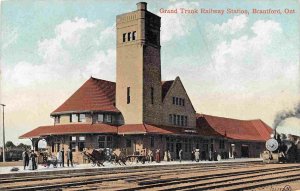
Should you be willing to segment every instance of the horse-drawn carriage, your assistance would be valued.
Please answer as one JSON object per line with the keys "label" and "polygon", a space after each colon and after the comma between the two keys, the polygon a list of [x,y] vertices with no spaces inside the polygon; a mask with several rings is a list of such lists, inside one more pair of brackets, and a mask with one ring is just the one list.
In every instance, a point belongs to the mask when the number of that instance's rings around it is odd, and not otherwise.
{"label": "horse-drawn carriage", "polygon": [[135,153],[132,155],[128,155],[126,156],[123,152],[115,153],[117,152],[112,152],[112,150],[108,148],[106,149],[88,149],[82,152],[83,156],[84,154],[85,159],[92,163],[92,166],[104,166],[104,162],[109,162],[113,164],[123,165],[132,164],[135,162],[137,163],[141,162],[143,165],[148,159],[148,157],[143,155],[137,154],[139,153]]}

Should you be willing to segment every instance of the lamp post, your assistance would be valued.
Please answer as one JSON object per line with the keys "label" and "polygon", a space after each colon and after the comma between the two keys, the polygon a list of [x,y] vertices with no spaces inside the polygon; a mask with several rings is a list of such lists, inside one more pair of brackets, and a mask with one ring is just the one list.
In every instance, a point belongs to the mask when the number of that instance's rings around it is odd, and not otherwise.
{"label": "lamp post", "polygon": [[4,104],[0,104],[2,106],[3,110],[3,162],[5,162],[5,133],[4,118],[4,107],[7,105]]}

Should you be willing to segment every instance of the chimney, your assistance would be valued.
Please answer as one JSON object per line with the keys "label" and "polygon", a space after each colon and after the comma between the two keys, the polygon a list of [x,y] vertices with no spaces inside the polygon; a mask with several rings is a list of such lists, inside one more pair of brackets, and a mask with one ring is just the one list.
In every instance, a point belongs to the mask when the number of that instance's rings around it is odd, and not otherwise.
{"label": "chimney", "polygon": [[137,3],[137,10],[147,10],[147,3],[145,2],[141,2]]}

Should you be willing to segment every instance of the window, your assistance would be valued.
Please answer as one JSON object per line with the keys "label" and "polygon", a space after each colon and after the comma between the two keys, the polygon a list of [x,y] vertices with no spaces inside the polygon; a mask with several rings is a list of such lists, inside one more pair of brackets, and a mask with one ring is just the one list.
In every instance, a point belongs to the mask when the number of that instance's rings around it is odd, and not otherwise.
{"label": "window", "polygon": [[180,116],[181,120],[181,121],[180,125],[183,126],[184,126],[184,116]]}
{"label": "window", "polygon": [[188,126],[187,116],[184,116],[184,126]]}
{"label": "window", "polygon": [[112,136],[106,136],[106,148],[112,148],[113,146],[113,141]]}
{"label": "window", "polygon": [[177,97],[176,96],[176,104],[177,106],[179,101]]}
{"label": "window", "polygon": [[55,144],[53,142],[51,148],[52,152],[56,151],[55,150]]}
{"label": "window", "polygon": [[172,117],[172,114],[169,114],[169,122],[171,125],[173,121]]}
{"label": "window", "polygon": [[85,114],[79,114],[79,122],[86,122],[86,118]]}
{"label": "window", "polygon": [[78,122],[78,115],[76,114],[72,114],[71,117],[71,122]]}
{"label": "window", "polygon": [[106,114],[105,117],[105,121],[109,123],[113,122],[112,121],[112,115],[110,114]]}
{"label": "window", "polygon": [[185,99],[182,99],[182,106],[185,106]]}
{"label": "window", "polygon": [[225,141],[223,140],[219,140],[219,149],[225,149]]}
{"label": "window", "polygon": [[56,152],[59,152],[60,150],[60,143],[56,143]]}
{"label": "window", "polygon": [[99,136],[98,138],[99,148],[112,148],[113,146],[113,140],[112,136]]}
{"label": "window", "polygon": [[126,33],[123,33],[123,42],[127,41],[126,40]]}
{"label": "window", "polygon": [[97,119],[98,122],[103,122],[104,120],[104,115],[102,114],[98,114]]}
{"label": "window", "polygon": [[176,116],[177,115],[173,114],[173,124],[176,125]]}
{"label": "window", "polygon": [[182,100],[183,99],[179,98],[179,105],[182,105]]}
{"label": "window", "polygon": [[73,152],[77,151],[76,150],[76,142],[71,142],[70,144],[70,148],[72,151]]}
{"label": "window", "polygon": [[132,40],[131,39],[131,32],[129,32],[128,35],[128,41]]}
{"label": "window", "polygon": [[131,147],[131,139],[126,139],[126,145],[127,149],[129,147]]}
{"label": "window", "polygon": [[152,136],[150,136],[150,145],[153,149],[154,145],[154,137]]}
{"label": "window", "polygon": [[70,141],[72,142],[76,142],[76,136],[70,136]]}
{"label": "window", "polygon": [[54,121],[55,119],[55,123],[60,123],[60,116],[55,116]]}
{"label": "window", "polygon": [[98,138],[98,142],[99,148],[105,148],[105,136],[99,136]]}
{"label": "window", "polygon": [[136,40],[136,31],[133,31],[132,36],[132,40]]}
{"label": "window", "polygon": [[177,125],[180,125],[180,115],[177,115]]}
{"label": "window", "polygon": [[175,99],[177,98],[173,97],[173,104],[175,105],[176,100],[175,102]]}
{"label": "window", "polygon": [[155,88],[151,87],[151,104],[154,104],[154,89]]}
{"label": "window", "polygon": [[85,143],[83,142],[78,142],[78,149],[79,151],[83,151],[83,150],[85,147]]}
{"label": "window", "polygon": [[80,136],[79,139],[79,141],[85,141],[85,136]]}
{"label": "window", "polygon": [[127,104],[131,103],[130,102],[130,87],[127,87]]}

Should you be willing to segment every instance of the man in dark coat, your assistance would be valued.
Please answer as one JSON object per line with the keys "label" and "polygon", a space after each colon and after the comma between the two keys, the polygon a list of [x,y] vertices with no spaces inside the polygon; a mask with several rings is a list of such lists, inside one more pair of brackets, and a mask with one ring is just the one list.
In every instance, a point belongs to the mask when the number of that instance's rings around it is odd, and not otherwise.
{"label": "man in dark coat", "polygon": [[27,150],[25,149],[22,154],[24,169],[24,171],[27,165],[28,167],[29,161],[29,156]]}
{"label": "man in dark coat", "polygon": [[70,149],[70,146],[67,151],[67,165],[69,168],[69,163],[71,163],[72,168],[73,166],[73,161],[72,163],[73,156],[72,149]]}
{"label": "man in dark coat", "polygon": [[62,161],[62,167],[64,167],[64,148],[61,148],[63,149],[59,152],[61,152],[62,159],[61,163]]}

